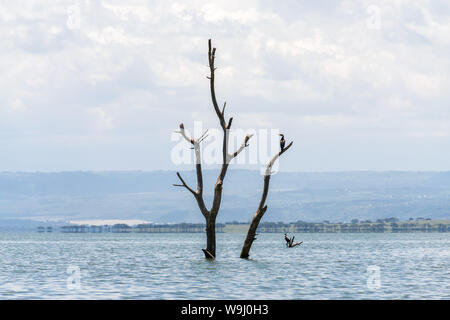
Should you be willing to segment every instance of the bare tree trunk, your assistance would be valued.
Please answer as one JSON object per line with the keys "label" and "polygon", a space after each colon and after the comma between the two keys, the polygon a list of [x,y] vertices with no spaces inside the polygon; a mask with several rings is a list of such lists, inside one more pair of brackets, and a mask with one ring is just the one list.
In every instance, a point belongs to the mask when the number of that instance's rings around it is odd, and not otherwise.
{"label": "bare tree trunk", "polygon": [[207,252],[204,251],[205,255],[206,258],[210,258],[210,255],[215,258],[216,254],[216,226],[215,219],[211,219],[213,218],[211,217],[207,219],[206,228],[206,238],[207,236],[206,250]]}
{"label": "bare tree trunk", "polygon": [[210,90],[212,103],[219,120],[220,125],[224,132],[222,149],[223,161],[221,169],[214,188],[214,196],[212,206],[210,210],[206,208],[203,197],[203,184],[201,162],[200,144],[207,135],[205,131],[198,139],[188,137],[185,132],[184,126],[181,122],[179,133],[190,143],[194,146],[196,162],[197,184],[197,190],[195,191],[187,185],[178,172],[177,175],[182,184],[174,184],[175,186],[184,187],[194,195],[200,210],[206,221],[206,249],[202,249],[207,259],[214,259],[216,255],[216,218],[219,212],[222,195],[223,183],[228,167],[229,162],[235,157],[247,146],[248,141],[252,135],[247,135],[244,140],[240,148],[232,154],[228,154],[228,138],[233,118],[231,117],[226,123],[224,114],[226,105],[225,103],[220,111],[215,94],[215,88],[214,84],[216,67],[214,65],[216,48],[212,48],[211,41],[209,38],[208,45],[208,57],[210,72],[210,76],[206,77],[210,80]]}
{"label": "bare tree trunk", "polygon": [[260,221],[264,214],[267,209],[265,203],[268,192],[270,179],[270,175],[264,176],[264,186],[262,196],[257,210],[253,217],[252,221],[248,230],[247,235],[242,248],[240,258],[248,258],[249,256],[250,249],[254,240],[256,240],[256,232]]}
{"label": "bare tree trunk", "polygon": [[246,259],[249,257],[249,253],[254,240],[256,240],[256,232],[260,221],[267,209],[267,205],[265,205],[266,199],[268,194],[270,179],[272,172],[271,170],[273,165],[280,155],[282,154],[292,146],[293,142],[291,142],[288,146],[276,154],[269,162],[266,168],[264,179],[264,185],[261,199],[255,214],[254,215],[251,223],[248,230],[247,235],[242,248],[240,257]]}

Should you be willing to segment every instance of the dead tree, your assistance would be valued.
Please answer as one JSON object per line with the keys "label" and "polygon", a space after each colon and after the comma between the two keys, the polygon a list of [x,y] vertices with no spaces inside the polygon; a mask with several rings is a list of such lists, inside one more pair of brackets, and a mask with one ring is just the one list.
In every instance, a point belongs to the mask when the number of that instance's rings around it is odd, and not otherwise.
{"label": "dead tree", "polygon": [[248,230],[247,235],[242,248],[240,257],[245,259],[249,257],[250,249],[254,240],[256,240],[256,231],[258,227],[260,221],[267,209],[267,205],[265,203],[268,193],[269,188],[269,184],[272,172],[272,167],[276,160],[286,151],[292,146],[293,142],[292,140],[287,147],[283,148],[276,154],[273,157],[269,162],[266,168],[264,176],[264,185],[261,199],[255,214],[254,215],[251,223]]}
{"label": "dead tree", "polygon": [[211,39],[208,39],[208,57],[210,73],[208,77],[210,84],[210,93],[213,106],[223,132],[222,155],[222,163],[220,171],[214,187],[214,194],[212,206],[209,210],[205,204],[203,197],[203,179],[202,174],[200,144],[207,135],[206,131],[197,139],[187,136],[183,123],[180,124],[178,133],[193,146],[196,162],[197,189],[195,190],[188,186],[178,171],[177,175],[182,184],[174,184],[174,186],[184,187],[193,194],[198,206],[206,221],[206,249],[202,249],[207,259],[214,259],[216,255],[216,218],[219,212],[221,203],[223,184],[224,180],[230,161],[238,155],[244,148],[248,146],[248,142],[252,135],[247,135],[238,150],[230,154],[228,150],[229,131],[231,127],[233,118],[231,116],[226,122],[225,117],[225,113],[226,101],[223,105],[222,109],[220,109],[216,98],[214,80],[215,82],[215,56],[216,48],[212,48]]}
{"label": "dead tree", "polygon": [[300,245],[304,242],[303,241],[295,243],[294,242],[295,236],[294,236],[291,238],[288,237],[286,233],[285,232],[285,236],[286,246],[290,248],[294,247],[298,245]]}

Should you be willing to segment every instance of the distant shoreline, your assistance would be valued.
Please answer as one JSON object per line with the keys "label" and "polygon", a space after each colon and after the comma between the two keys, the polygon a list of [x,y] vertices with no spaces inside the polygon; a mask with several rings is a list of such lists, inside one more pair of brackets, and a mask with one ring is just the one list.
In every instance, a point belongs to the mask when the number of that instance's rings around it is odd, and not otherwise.
{"label": "distant shoreline", "polygon": [[[286,223],[264,222],[260,224],[257,232],[262,233],[412,233],[416,232],[433,233],[443,233],[450,232],[450,220],[428,220],[424,219],[400,222],[391,220],[391,218],[386,221],[369,222],[369,221],[346,223],[319,223],[299,222]],[[45,226],[39,226],[37,231],[41,233],[50,232],[75,233],[179,233],[204,233],[205,224],[185,223],[178,224],[140,224],[133,226],[125,224],[103,225],[84,225],[72,224],[59,227]],[[219,233],[246,233],[249,225],[245,223],[230,222],[232,223],[221,223],[217,224],[216,231]]]}

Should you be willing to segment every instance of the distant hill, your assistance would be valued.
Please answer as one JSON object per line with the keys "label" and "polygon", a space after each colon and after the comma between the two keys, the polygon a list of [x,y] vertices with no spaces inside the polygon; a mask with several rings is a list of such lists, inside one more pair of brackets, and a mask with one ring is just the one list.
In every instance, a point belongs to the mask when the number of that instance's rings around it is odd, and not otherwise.
{"label": "distant hill", "polygon": [[[71,172],[49,173],[0,173],[0,220],[24,218],[45,220],[104,219],[137,219],[161,223],[204,222],[191,194],[182,188],[173,187],[172,183],[178,183],[175,171],[131,172]],[[272,177],[270,191],[267,202],[269,208],[263,220],[289,222],[300,220],[310,222],[328,220],[332,222],[393,217],[405,220],[411,217],[420,217],[436,219],[450,219],[450,172],[330,172],[326,173],[278,173]],[[225,181],[221,212],[218,217],[219,222],[233,221],[246,222],[250,220],[258,203],[263,182],[259,172],[247,170],[229,170]],[[211,203],[213,186],[217,177],[217,171],[208,170],[204,172],[206,202]],[[195,188],[195,171],[186,171],[182,175]]]}

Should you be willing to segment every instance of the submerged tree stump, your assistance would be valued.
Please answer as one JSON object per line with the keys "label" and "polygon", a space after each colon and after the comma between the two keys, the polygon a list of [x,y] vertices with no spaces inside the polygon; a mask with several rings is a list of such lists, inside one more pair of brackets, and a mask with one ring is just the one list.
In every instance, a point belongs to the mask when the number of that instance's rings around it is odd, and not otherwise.
{"label": "submerged tree stump", "polygon": [[298,245],[300,245],[304,242],[303,241],[294,243],[295,236],[294,236],[291,238],[288,237],[286,233],[283,235],[285,236],[286,246],[290,248],[294,247]]}
{"label": "submerged tree stump", "polygon": [[209,252],[208,250],[204,249],[201,250],[205,253],[204,254],[206,259],[215,259],[214,255]]}

